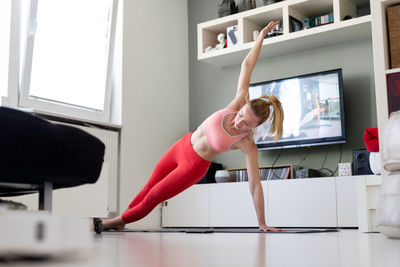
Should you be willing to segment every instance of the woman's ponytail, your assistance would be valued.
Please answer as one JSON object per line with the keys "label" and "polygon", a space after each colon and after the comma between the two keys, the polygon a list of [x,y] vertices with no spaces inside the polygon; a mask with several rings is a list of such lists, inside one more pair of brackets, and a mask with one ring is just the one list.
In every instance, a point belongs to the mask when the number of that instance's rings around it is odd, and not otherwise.
{"label": "woman's ponytail", "polygon": [[271,133],[275,133],[275,137],[274,140],[275,142],[281,138],[283,130],[283,126],[284,114],[282,106],[280,101],[273,95],[269,96],[266,96],[270,101],[273,107],[273,111],[271,121],[271,127],[270,131]]}
{"label": "woman's ponytail", "polygon": [[[250,107],[254,110],[255,114],[256,115],[261,118],[259,125],[263,124],[271,116],[271,124],[270,133],[275,135],[274,140],[275,142],[281,138],[283,130],[283,126],[284,114],[281,103],[273,94],[271,96],[267,95],[264,95],[258,98],[250,100],[249,103]],[[270,108],[272,106],[273,110],[272,111],[272,115]]]}

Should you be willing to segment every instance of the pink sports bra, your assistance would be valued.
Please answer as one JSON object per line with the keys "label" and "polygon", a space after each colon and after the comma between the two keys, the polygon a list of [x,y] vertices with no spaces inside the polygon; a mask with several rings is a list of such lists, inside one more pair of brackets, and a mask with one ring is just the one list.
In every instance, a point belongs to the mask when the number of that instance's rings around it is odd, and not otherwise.
{"label": "pink sports bra", "polygon": [[220,153],[225,152],[229,150],[233,144],[237,142],[250,133],[249,131],[239,135],[233,136],[228,133],[223,126],[223,122],[226,115],[237,114],[237,111],[228,109],[223,109],[214,113],[206,119],[205,124],[205,131],[209,142],[211,146],[216,152]]}

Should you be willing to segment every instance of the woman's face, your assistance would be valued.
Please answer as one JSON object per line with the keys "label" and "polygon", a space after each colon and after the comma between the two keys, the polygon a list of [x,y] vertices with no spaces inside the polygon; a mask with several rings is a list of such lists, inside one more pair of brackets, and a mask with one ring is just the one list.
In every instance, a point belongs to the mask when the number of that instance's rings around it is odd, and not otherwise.
{"label": "woman's face", "polygon": [[257,117],[251,107],[250,108],[247,104],[241,108],[234,119],[234,127],[239,130],[242,131],[248,131],[258,126],[258,123],[261,119]]}

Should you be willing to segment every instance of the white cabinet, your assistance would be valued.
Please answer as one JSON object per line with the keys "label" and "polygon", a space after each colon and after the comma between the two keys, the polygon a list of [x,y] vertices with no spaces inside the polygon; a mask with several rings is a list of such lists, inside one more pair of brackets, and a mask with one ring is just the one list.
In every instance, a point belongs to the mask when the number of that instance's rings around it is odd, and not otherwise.
{"label": "white cabinet", "polygon": [[381,176],[369,175],[371,176],[364,176],[358,177],[356,181],[358,212],[358,224],[360,232],[367,232],[376,231],[376,210],[378,205],[378,201],[379,193],[381,189],[382,180]]}
{"label": "white cabinet", "polygon": [[164,202],[162,206],[162,227],[210,227],[210,207],[209,209],[210,201],[210,184],[200,184],[191,187],[174,197]]}
{"label": "white cabinet", "polygon": [[[356,18],[356,11],[357,5],[368,4],[369,0],[287,0],[273,4],[260,7],[221,18],[201,23],[197,25],[198,40],[198,60],[218,66],[226,66],[240,63],[253,45],[253,31],[262,29],[270,20],[281,20],[283,28],[283,34],[281,35],[265,39],[260,54],[260,58],[266,58],[335,44],[363,38],[371,36],[371,15]],[[291,31],[289,16],[293,17],[301,21],[303,18],[323,15],[333,13],[334,22],[329,24],[294,32]],[[238,25],[237,37],[238,41],[236,45],[219,50],[204,52],[208,46],[214,46],[217,42],[217,34],[224,33],[227,37],[227,27]],[[346,20],[342,19],[347,15],[351,15],[354,19]]]}
{"label": "white cabinet", "polygon": [[[257,216],[253,204],[252,197],[249,190],[249,186],[248,182],[239,182],[237,183],[232,183],[210,184],[210,225],[216,227],[241,227],[258,226]],[[265,183],[262,184],[265,190]]]}
{"label": "white cabinet", "polygon": [[[262,181],[265,202],[266,220],[268,225],[280,227],[358,227],[357,183],[356,179],[368,179],[370,176],[352,176],[348,177],[314,178],[304,179]],[[251,195],[248,186],[248,182],[239,182],[237,183],[205,184],[195,185],[177,196],[167,201],[167,205],[162,207],[162,227],[257,227],[258,223]]]}
{"label": "white cabinet", "polygon": [[358,225],[358,214],[356,213],[358,204],[357,201],[357,179],[365,179],[365,176],[361,176],[357,177],[336,177],[336,190],[337,212],[338,227],[353,227]]}
{"label": "white cabinet", "polygon": [[284,227],[337,227],[335,180],[335,178],[311,178],[309,179],[278,180],[270,181],[268,185],[269,204],[269,224],[273,226]]}

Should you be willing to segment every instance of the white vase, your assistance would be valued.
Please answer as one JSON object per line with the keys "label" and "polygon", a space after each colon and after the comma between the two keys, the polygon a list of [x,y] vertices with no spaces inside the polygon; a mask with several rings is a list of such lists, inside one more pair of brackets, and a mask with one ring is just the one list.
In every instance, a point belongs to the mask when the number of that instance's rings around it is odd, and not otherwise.
{"label": "white vase", "polygon": [[392,238],[400,238],[400,111],[392,113],[386,126],[382,142],[381,153],[383,168],[391,173],[387,175],[382,175],[382,182],[377,209],[377,229],[386,236]]}
{"label": "white vase", "polygon": [[231,182],[235,182],[234,178],[230,175],[229,171],[225,170],[217,170],[215,174],[215,179],[217,183]]}
{"label": "white vase", "polygon": [[381,173],[380,167],[381,163],[380,152],[370,152],[369,158],[370,168],[372,172],[376,175],[382,174]]}

